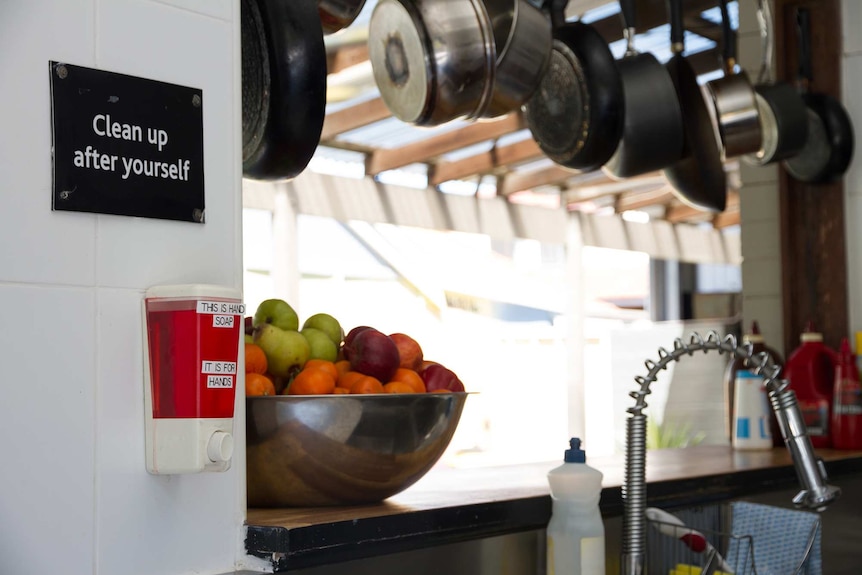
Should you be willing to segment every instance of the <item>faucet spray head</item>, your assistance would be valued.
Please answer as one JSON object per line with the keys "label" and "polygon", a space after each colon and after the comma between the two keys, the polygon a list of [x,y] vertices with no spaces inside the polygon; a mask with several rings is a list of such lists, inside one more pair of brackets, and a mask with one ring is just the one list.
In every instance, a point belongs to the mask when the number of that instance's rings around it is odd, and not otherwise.
{"label": "faucet spray head", "polygon": [[826,483],[828,479],[823,461],[815,456],[813,449],[795,393],[784,385],[779,385],[777,389],[770,390],[768,394],[787,448],[790,453],[799,482],[803,489],[792,499],[795,506],[821,511],[841,495],[841,489]]}

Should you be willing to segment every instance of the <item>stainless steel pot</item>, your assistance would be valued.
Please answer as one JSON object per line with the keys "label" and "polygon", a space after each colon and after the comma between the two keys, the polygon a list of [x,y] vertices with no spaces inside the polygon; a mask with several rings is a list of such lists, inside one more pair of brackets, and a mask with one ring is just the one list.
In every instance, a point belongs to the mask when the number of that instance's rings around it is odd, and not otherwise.
{"label": "stainless steel pot", "polygon": [[424,126],[439,125],[458,118],[474,119],[485,114],[491,102],[495,84],[496,49],[489,16],[481,0],[379,0],[373,11],[369,25],[369,55],[375,80],[384,102],[395,117],[407,123]]}
{"label": "stainless steel pot", "polygon": [[736,70],[736,36],[728,17],[726,0],[721,0],[719,4],[722,16],[723,44],[725,71],[724,77],[708,82],[707,87],[710,94],[722,147],[723,157],[728,158],[755,152],[761,148],[761,126],[754,90],[745,72]]}
{"label": "stainless steel pot", "polygon": [[484,0],[484,4],[488,12],[494,35],[497,56],[496,63],[495,86],[490,104],[483,116],[487,118],[497,117],[517,109],[528,100],[537,88],[548,66],[553,40],[550,19],[527,0]]}
{"label": "stainless steel pot", "polygon": [[808,118],[805,103],[794,87],[787,83],[775,81],[772,65],[773,57],[773,19],[769,0],[758,0],[758,17],[761,39],[761,68],[755,89],[762,134],[760,149],[742,158],[753,165],[764,165],[794,156],[804,147],[808,136]]}
{"label": "stainless steel pot", "polygon": [[332,34],[350,26],[361,11],[365,4],[365,0],[318,0],[318,10],[323,30],[325,34]]}

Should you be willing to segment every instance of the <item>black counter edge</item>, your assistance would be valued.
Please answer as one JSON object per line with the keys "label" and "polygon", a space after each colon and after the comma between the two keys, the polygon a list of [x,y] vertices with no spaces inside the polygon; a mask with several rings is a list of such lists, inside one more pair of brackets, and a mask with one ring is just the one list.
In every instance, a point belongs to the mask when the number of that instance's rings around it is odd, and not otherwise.
{"label": "black counter edge", "polygon": [[[551,516],[551,496],[538,496],[501,501],[312,525],[293,529],[254,525],[247,525],[246,549],[250,555],[271,559],[275,573],[296,569],[351,560],[545,528]],[[695,478],[649,483],[647,491],[647,505],[670,509],[715,503],[771,491],[791,488],[798,484],[794,469],[789,466],[743,471]],[[603,488],[600,505],[603,516],[611,517],[623,514],[621,487]],[[826,462],[828,475],[835,476],[862,472],[862,459]]]}

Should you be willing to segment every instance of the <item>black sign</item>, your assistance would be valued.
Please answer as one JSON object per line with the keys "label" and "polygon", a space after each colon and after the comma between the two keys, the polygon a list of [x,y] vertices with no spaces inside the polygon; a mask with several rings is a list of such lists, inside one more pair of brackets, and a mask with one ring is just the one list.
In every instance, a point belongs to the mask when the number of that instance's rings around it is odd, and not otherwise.
{"label": "black sign", "polygon": [[202,90],[52,61],[50,65],[53,139],[53,209],[136,216],[204,223],[204,187]]}

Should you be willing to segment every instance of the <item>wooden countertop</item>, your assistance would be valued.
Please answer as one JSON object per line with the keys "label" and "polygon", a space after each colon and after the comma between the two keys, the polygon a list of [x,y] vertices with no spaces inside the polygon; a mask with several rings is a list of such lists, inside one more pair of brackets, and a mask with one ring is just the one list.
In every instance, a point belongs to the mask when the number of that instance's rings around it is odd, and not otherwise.
{"label": "wooden countertop", "polygon": [[[544,528],[550,517],[551,504],[546,474],[560,463],[555,461],[502,467],[470,469],[435,468],[413,486],[381,503],[363,506],[268,509],[249,509],[247,519],[248,532],[246,547],[250,554],[272,558],[276,571],[291,569],[528,530]],[[732,450],[729,446],[700,446],[689,448],[650,451],[647,456],[648,503],[668,508],[713,502],[795,486],[797,479],[788,452],[784,449],[745,452]],[[587,462],[604,473],[601,507],[605,516],[622,515],[621,488],[624,476],[624,457],[590,458]],[[817,450],[831,477],[862,472],[862,451]]]}

